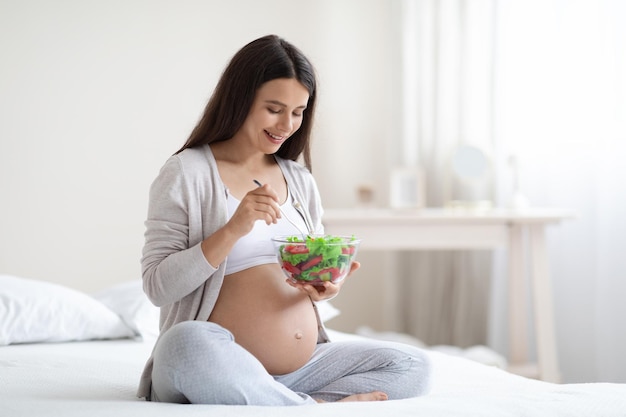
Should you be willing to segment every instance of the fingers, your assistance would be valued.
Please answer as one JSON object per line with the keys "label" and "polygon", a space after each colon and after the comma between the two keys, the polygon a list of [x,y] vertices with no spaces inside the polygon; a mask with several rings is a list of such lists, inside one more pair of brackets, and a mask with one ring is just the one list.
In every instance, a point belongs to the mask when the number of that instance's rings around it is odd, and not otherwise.
{"label": "fingers", "polygon": [[281,216],[280,209],[278,203],[278,197],[275,191],[267,183],[249,192],[244,199],[250,199],[253,204],[252,209],[256,211],[259,215],[259,219],[265,220],[266,224],[278,223],[276,222]]}
{"label": "fingers", "polygon": [[275,203],[278,204],[279,201],[278,196],[271,186],[269,184],[265,184],[263,185],[258,187],[250,191],[248,194],[250,194],[268,197]]}
{"label": "fingers", "polygon": [[351,264],[349,273],[347,274],[350,275],[360,268],[361,265],[360,262],[356,261],[353,261]]}
{"label": "fingers", "polygon": [[304,282],[291,279],[286,279],[286,282],[293,287],[298,289],[303,292],[304,292],[314,301],[320,301],[324,300],[329,299],[335,296],[339,293],[341,287],[340,283],[335,284],[330,282],[325,282],[322,284],[314,285]]}
{"label": "fingers", "polygon": [[257,220],[262,220],[269,225],[276,222],[281,216],[277,194],[267,185],[256,188],[248,192],[242,199],[230,222],[238,225],[238,229],[242,230],[246,233],[250,231]]}

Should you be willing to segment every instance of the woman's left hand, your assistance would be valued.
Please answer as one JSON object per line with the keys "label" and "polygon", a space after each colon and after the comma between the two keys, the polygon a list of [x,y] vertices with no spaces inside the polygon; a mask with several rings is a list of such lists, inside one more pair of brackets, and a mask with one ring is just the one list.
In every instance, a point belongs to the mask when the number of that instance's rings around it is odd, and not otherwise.
{"label": "woman's left hand", "polygon": [[[309,284],[303,281],[298,281],[291,279],[287,279],[286,282],[293,287],[298,289],[308,294],[313,301],[323,301],[335,297],[339,292],[345,280],[345,279],[337,283],[325,282],[321,285],[315,285]],[[351,263],[351,267],[346,279],[360,267],[360,263],[355,261]]]}

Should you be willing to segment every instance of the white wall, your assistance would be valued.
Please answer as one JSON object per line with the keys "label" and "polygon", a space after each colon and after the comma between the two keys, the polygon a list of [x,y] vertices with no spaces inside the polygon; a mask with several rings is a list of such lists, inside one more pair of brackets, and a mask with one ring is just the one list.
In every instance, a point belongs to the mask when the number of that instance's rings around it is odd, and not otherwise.
{"label": "white wall", "polygon": [[[160,166],[185,140],[197,120],[225,64],[242,45],[262,35],[274,32],[298,45],[316,65],[320,80],[320,97],[314,149],[314,170],[327,208],[354,205],[356,185],[363,181],[379,182],[384,178],[390,109],[389,2],[381,0],[309,1],[305,0],[169,1],[127,0],[95,1],[0,0],[0,197],[0,272],[53,281],[89,291],[140,276],[139,262],[148,189]],[[361,152],[357,149],[373,149],[377,152]]]}

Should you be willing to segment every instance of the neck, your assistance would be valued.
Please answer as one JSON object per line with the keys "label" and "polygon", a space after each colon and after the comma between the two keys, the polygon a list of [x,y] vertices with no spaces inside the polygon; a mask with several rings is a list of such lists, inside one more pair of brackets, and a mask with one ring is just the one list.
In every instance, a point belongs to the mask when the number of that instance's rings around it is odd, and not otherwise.
{"label": "neck", "polygon": [[276,164],[275,159],[273,155],[264,154],[257,151],[253,152],[250,152],[241,147],[237,147],[235,143],[229,144],[230,141],[222,141],[210,145],[215,158],[219,162],[225,163],[233,167],[244,170],[251,173],[263,172],[267,168]]}

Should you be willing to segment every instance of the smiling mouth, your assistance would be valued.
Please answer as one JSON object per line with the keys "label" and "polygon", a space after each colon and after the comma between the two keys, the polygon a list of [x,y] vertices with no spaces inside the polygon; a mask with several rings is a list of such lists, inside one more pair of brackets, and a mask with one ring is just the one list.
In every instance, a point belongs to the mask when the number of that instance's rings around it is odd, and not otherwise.
{"label": "smiling mouth", "polygon": [[275,135],[266,130],[263,131],[271,138],[276,141],[282,141],[286,139],[286,136],[283,136]]}

